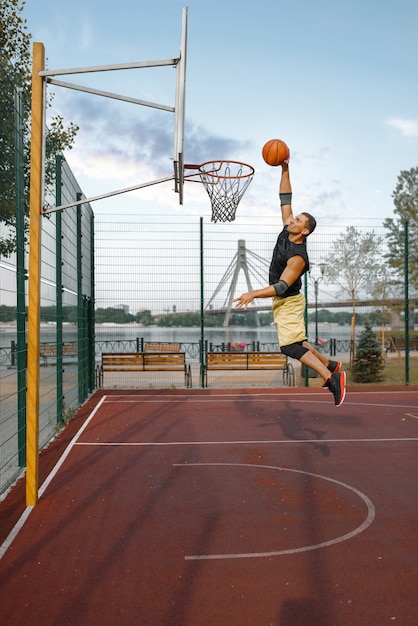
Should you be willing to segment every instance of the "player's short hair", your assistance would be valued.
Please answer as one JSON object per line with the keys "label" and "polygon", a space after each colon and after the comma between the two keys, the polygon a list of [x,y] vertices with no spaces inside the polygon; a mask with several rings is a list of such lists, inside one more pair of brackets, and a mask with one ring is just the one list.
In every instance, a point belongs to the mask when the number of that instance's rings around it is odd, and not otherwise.
{"label": "player's short hair", "polygon": [[302,216],[303,215],[306,217],[307,221],[307,227],[309,230],[309,234],[310,234],[315,230],[316,226],[316,221],[314,217],[310,214],[306,212],[302,212]]}

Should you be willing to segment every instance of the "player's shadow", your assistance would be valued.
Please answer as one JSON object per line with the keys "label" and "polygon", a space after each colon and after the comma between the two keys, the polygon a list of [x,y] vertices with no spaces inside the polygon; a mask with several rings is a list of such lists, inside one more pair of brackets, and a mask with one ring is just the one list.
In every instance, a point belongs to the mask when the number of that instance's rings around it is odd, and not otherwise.
{"label": "player's shadow", "polygon": [[319,603],[309,599],[301,599],[297,600],[289,600],[284,603],[280,615],[279,622],[279,626],[330,626],[331,622],[322,607],[318,606]]}
{"label": "player's shadow", "polygon": [[284,436],[290,439],[297,441],[306,442],[317,450],[325,457],[330,456],[330,449],[327,444],[321,443],[321,439],[325,436],[327,431],[312,427],[312,424],[306,424],[307,419],[311,420],[311,417],[305,413],[301,413],[285,402],[284,409],[276,419],[272,422],[264,423],[260,425],[263,427],[276,426],[280,426]]}

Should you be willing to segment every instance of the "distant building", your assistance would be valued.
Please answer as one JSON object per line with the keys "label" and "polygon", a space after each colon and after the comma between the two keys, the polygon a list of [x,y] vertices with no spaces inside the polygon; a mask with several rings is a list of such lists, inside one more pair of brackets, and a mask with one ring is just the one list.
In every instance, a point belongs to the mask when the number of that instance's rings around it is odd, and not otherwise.
{"label": "distant building", "polygon": [[114,308],[117,309],[123,310],[125,314],[129,314],[129,305],[119,304],[120,305],[115,305]]}

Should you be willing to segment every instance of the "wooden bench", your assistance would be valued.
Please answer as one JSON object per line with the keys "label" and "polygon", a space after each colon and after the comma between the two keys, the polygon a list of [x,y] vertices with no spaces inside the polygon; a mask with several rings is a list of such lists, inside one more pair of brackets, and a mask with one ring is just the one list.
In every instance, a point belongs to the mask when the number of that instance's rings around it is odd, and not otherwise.
{"label": "wooden bench", "polygon": [[186,363],[184,352],[173,352],[169,351],[161,352],[147,352],[126,353],[102,353],[101,358],[101,365],[96,367],[96,386],[103,387],[104,372],[139,372],[180,371],[184,372],[186,387],[192,388],[192,380],[190,364]]}
{"label": "wooden bench", "polygon": [[[396,338],[393,340],[397,350],[400,351],[404,351],[406,348],[406,340],[403,338]],[[415,338],[409,338],[409,350],[412,351],[417,351],[418,349],[418,338],[414,337]],[[395,351],[395,350],[392,344],[390,342],[389,347],[389,351]]]}
{"label": "wooden bench", "polygon": [[291,386],[295,386],[295,379],[294,370],[292,364],[288,362],[287,356],[279,352],[207,352],[205,363],[205,382],[207,388],[207,374],[209,370],[274,370],[283,371],[283,383]]}
{"label": "wooden bench", "polygon": [[[44,366],[48,366],[48,358],[57,358],[57,344],[40,344],[40,356],[42,360]],[[75,343],[64,343],[62,346],[62,357],[78,357],[78,345]]]}

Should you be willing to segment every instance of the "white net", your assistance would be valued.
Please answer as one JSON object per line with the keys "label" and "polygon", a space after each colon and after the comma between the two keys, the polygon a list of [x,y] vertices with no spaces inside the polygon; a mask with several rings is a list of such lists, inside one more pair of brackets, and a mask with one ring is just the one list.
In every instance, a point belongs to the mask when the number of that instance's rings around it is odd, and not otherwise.
{"label": "white net", "polygon": [[204,163],[199,167],[200,178],[209,196],[212,207],[212,222],[222,221],[234,221],[237,207],[242,197],[252,180],[254,173],[254,168],[246,164],[240,162],[220,160],[222,161],[212,161]]}

